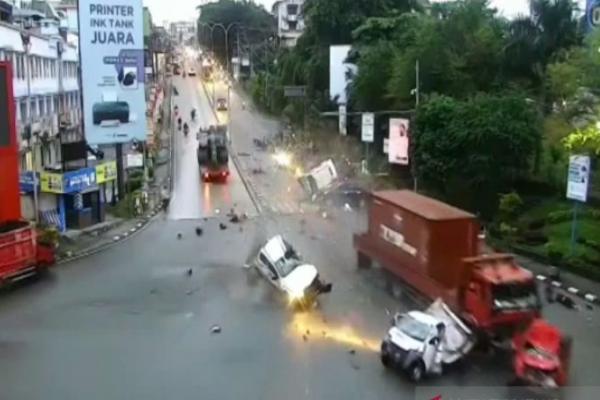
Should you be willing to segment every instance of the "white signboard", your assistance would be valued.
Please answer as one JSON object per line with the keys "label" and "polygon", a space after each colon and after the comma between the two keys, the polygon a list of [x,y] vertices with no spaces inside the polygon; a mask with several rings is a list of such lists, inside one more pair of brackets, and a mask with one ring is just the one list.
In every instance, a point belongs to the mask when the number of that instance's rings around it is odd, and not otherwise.
{"label": "white signboard", "polygon": [[134,153],[132,154],[127,154],[127,168],[136,168],[143,167],[143,154],[141,153]]}
{"label": "white signboard", "polygon": [[78,0],[81,67],[85,136],[89,144],[103,144],[136,140],[142,141],[146,140],[145,101],[145,81],[143,27],[143,11],[142,0]]}
{"label": "white signboard", "polygon": [[383,153],[385,154],[389,154],[389,140],[388,138],[384,138],[383,143]]}
{"label": "white signboard", "polygon": [[363,142],[374,142],[374,113],[362,113],[362,121],[361,138]]}
{"label": "white signboard", "polygon": [[394,164],[407,165],[409,164],[409,139],[408,135],[409,129],[409,120],[396,118],[391,118],[389,124],[389,134],[388,157],[389,162]]}
{"label": "white signboard", "polygon": [[574,155],[570,157],[568,176],[567,190],[566,197],[569,199],[586,202],[589,182],[590,162],[590,156]]}
{"label": "white signboard", "polygon": [[346,60],[351,49],[351,45],[335,45],[330,46],[329,59],[330,64],[329,67],[329,94],[332,101],[337,101],[338,104],[347,104],[347,88],[351,80],[351,76],[356,73],[357,69],[355,65],[350,63],[347,63]]}
{"label": "white signboard", "polygon": [[340,135],[346,136],[347,134],[347,110],[346,105],[340,105],[339,108],[339,118],[338,123],[339,131]]}

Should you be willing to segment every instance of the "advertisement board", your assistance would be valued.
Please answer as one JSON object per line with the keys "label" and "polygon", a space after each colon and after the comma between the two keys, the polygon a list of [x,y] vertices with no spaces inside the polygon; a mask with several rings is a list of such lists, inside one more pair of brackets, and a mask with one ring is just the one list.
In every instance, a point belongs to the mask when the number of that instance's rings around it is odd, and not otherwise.
{"label": "advertisement board", "polygon": [[405,165],[409,165],[409,139],[408,135],[409,129],[409,119],[390,118],[389,125],[388,159],[390,163]]}
{"label": "advertisement board", "polygon": [[142,0],[79,0],[79,15],[80,57],[83,97],[83,107],[86,139],[89,144],[104,144],[130,141],[134,139],[144,141],[146,136],[144,84],[145,85],[143,29],[143,13]]}
{"label": "advertisement board", "polygon": [[339,111],[338,128],[340,135],[345,136],[347,135],[347,108],[345,104],[343,104],[339,106]]}
{"label": "advertisement board", "polygon": [[351,49],[351,45],[335,45],[330,46],[329,63],[329,94],[332,101],[337,101],[338,104],[347,104],[347,88],[351,80],[352,75],[356,73],[357,67],[353,64],[346,62]]}
{"label": "advertisement board", "polygon": [[592,30],[596,28],[600,25],[600,0],[587,0],[586,7],[585,17],[587,28],[588,30]]}
{"label": "advertisement board", "polygon": [[589,180],[590,164],[590,156],[574,155],[570,157],[568,174],[567,191],[566,196],[568,199],[586,202],[587,198]]}
{"label": "advertisement board", "polygon": [[111,181],[117,180],[117,166],[116,161],[109,161],[96,166],[96,182],[99,184],[105,183]]}

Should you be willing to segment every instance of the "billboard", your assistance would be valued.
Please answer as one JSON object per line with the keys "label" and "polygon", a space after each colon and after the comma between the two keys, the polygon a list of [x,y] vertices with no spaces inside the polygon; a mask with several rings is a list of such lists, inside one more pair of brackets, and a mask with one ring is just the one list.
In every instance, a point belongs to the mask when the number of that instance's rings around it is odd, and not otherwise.
{"label": "billboard", "polygon": [[585,17],[586,23],[588,30],[594,29],[600,25],[600,0],[587,0],[586,7]]}
{"label": "billboard", "polygon": [[351,80],[351,75],[355,74],[357,70],[356,66],[353,64],[345,62],[351,49],[351,45],[335,45],[330,47],[329,83],[329,90],[330,98],[333,102],[337,99],[338,104],[347,104],[347,88]]}
{"label": "billboard", "polygon": [[574,155],[570,157],[568,173],[567,191],[566,196],[568,199],[575,200],[586,203],[587,199],[589,180],[590,166],[590,157],[582,155]]}
{"label": "billboard", "polygon": [[388,159],[388,162],[403,165],[409,165],[409,139],[408,135],[409,129],[409,119],[390,118],[389,125]]}
{"label": "billboard", "polygon": [[133,139],[144,141],[146,137],[144,71],[143,14],[142,0],[79,0],[79,19],[80,53],[85,135],[89,144],[102,144],[131,141]]}

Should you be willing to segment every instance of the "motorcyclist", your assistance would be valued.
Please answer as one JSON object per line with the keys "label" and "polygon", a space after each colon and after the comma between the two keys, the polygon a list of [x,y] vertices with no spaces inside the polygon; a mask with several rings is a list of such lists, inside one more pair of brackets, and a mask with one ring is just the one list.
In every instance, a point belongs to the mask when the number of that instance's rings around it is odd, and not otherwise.
{"label": "motorcyclist", "polygon": [[179,129],[181,129],[182,122],[182,118],[180,117],[179,116],[178,121],[177,119]]}
{"label": "motorcyclist", "polygon": [[191,117],[192,121],[194,121],[196,116],[196,110],[195,108],[191,110]]}
{"label": "motorcyclist", "polygon": [[189,127],[187,123],[188,122],[184,123],[183,128],[184,133],[187,137],[187,135],[189,131]]}

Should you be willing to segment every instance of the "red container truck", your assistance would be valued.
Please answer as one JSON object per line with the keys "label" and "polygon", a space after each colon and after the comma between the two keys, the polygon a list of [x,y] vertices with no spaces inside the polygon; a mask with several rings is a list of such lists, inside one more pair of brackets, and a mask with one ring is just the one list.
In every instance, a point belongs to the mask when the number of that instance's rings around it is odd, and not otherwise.
{"label": "red container truck", "polygon": [[376,261],[384,268],[429,299],[433,300],[440,298],[482,338],[497,340],[506,340],[540,315],[540,304],[533,274],[517,264],[510,254],[480,254],[479,226],[475,216],[457,208],[407,190],[375,192],[371,195],[369,213],[368,231],[354,236],[354,246],[357,252],[359,267],[369,267],[372,261]]}

